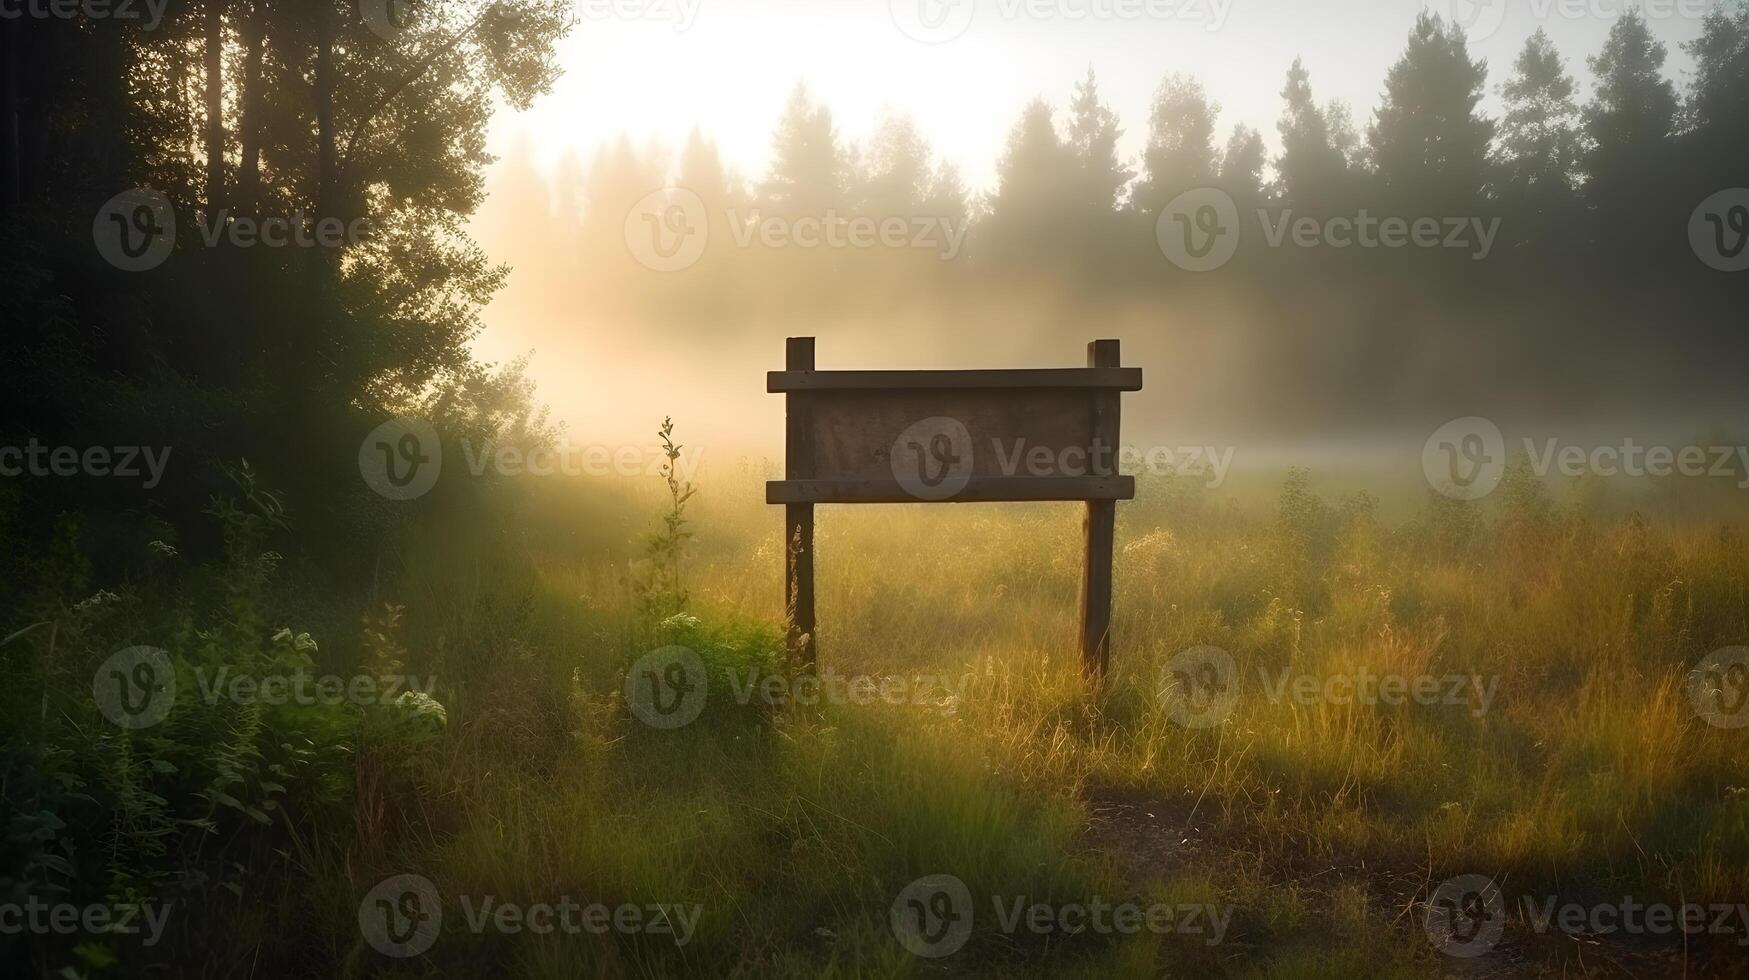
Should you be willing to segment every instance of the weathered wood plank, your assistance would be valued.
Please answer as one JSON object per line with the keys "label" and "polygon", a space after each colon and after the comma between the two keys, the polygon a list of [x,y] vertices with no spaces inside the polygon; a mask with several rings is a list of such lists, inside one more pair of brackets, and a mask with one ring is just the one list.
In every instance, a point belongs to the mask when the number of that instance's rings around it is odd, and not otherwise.
{"label": "weathered wood plank", "polygon": [[[1135,499],[1135,482],[1133,476],[1109,477],[972,477],[962,490],[950,497],[928,501],[946,503],[1083,501],[1088,500],[1114,501]],[[913,490],[896,480],[823,479],[775,481],[767,482],[767,502],[772,504],[859,503],[915,503],[921,501]]]}
{"label": "weathered wood plank", "polygon": [[886,390],[951,389],[1106,388],[1122,391],[1140,391],[1143,385],[1141,368],[1119,368],[1091,369],[1076,368],[1062,369],[803,371],[768,371],[768,392],[880,389]]}

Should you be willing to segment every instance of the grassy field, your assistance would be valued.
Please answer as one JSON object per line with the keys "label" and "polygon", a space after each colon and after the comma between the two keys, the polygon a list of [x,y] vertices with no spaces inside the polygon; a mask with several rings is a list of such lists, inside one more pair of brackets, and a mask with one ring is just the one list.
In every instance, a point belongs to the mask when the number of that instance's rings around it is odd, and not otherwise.
{"label": "grassy field", "polygon": [[[412,673],[436,673],[450,723],[441,738],[359,780],[359,845],[330,882],[331,950],[356,974],[468,976],[495,964],[529,976],[1331,976],[1736,975],[1749,956],[1738,920],[1697,931],[1562,929],[1534,913],[1559,905],[1736,905],[1749,896],[1749,760],[1743,732],[1706,723],[1689,697],[1690,670],[1710,653],[1749,638],[1749,557],[1740,525],[1650,523],[1513,481],[1484,506],[1430,499],[1414,518],[1384,524],[1366,495],[1324,500],[1315,481],[1293,476],[1245,499],[1160,480],[1120,510],[1112,677],[1097,691],[1084,685],[1072,639],[1080,556],[1078,506],[823,508],[819,528],[821,692],[791,684],[782,655],[781,517],[763,502],[757,466],[707,477],[689,508],[685,614],[657,617],[639,607],[640,535],[656,526],[667,503],[660,482],[546,481],[528,485],[502,524],[437,521],[442,533],[410,534],[390,600],[406,608],[394,636]],[[359,896],[396,873],[425,876],[443,903],[442,927],[416,957],[386,958],[355,937]],[[1441,881],[1480,874],[1499,886],[1505,933],[1467,958],[1443,953],[1426,926]],[[643,723],[626,695],[652,651],[678,645],[696,653],[707,680],[696,720],[674,728]],[[605,933],[535,932],[532,919],[483,919],[487,899],[521,908],[565,901],[638,909]],[[971,914],[929,895],[943,875],[963,883]],[[1404,678],[1401,699],[1366,678]]]}

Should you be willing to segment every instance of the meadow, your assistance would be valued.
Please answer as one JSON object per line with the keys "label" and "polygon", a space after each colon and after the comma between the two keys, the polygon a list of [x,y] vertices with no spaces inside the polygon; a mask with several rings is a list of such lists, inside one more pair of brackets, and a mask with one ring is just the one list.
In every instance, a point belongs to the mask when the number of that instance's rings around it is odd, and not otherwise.
{"label": "meadow", "polygon": [[[819,528],[821,690],[795,684],[782,652],[781,517],[762,502],[763,463],[707,475],[686,507],[677,578],[655,597],[647,543],[670,503],[659,481],[528,481],[499,521],[431,519],[441,533],[409,533],[387,601],[403,608],[391,640],[412,673],[435,673],[449,722],[441,734],[359,773],[356,846],[314,875],[326,912],[308,925],[350,974],[466,976],[495,963],[529,976],[1728,976],[1746,969],[1743,931],[1564,930],[1532,914],[1550,903],[1740,904],[1749,892],[1749,764],[1741,731],[1707,724],[1689,699],[1690,670],[1710,652],[1745,642],[1749,563],[1740,522],[1657,518],[1657,495],[1624,509],[1585,489],[1550,489],[1520,474],[1480,505],[1432,496],[1388,522],[1366,492],[1328,499],[1308,473],[1276,474],[1247,492],[1211,492],[1192,481],[1144,480],[1139,500],[1120,506],[1112,676],[1090,689],[1072,640],[1080,550],[1078,505],[824,508]],[[444,899],[444,930],[418,958],[383,958],[356,937],[357,898],[385,876],[425,875]],[[692,929],[683,944],[665,929],[569,935],[476,923],[482,897],[523,907],[562,899],[637,907]],[[1474,958],[1446,955],[1427,932],[1428,904],[1440,882],[1467,874],[1494,880],[1508,912],[1503,935]],[[647,725],[631,708],[626,677],[649,652],[676,645],[696,652],[710,679],[698,718],[676,728]],[[908,885],[941,874],[963,881],[975,914],[949,955],[914,956],[893,913]],[[1230,658],[1215,716],[1175,657],[1211,646]],[[1153,926],[1126,931],[1058,913],[1103,904],[1168,910]],[[1367,697],[1366,677],[1430,678],[1417,697]]]}
{"label": "meadow", "polygon": [[[1749,775],[1741,671],[1700,669],[1749,635],[1745,526],[1689,482],[1638,488],[1545,484],[1516,463],[1491,498],[1471,504],[1402,484],[1367,493],[1353,475],[1251,471],[1216,491],[1194,477],[1140,477],[1138,499],[1119,508],[1112,674],[1089,683],[1073,639],[1082,547],[1079,504],[822,507],[818,532],[820,663],[809,674],[785,656],[782,515],[762,501],[769,462],[708,466],[691,489],[656,478],[446,478],[377,553],[353,555],[371,583],[358,594],[278,552],[297,522],[245,466],[210,507],[222,564],[175,572],[193,535],[140,542],[164,571],[98,589],[71,521],[43,553],[8,555],[14,581],[33,583],[5,637],[7,854],[44,895],[164,910],[163,941],[99,931],[4,944],[21,975],[574,976],[1100,976],[1142,977],[1737,976],[1749,968]],[[123,724],[103,700],[115,652],[145,642],[171,651],[178,697],[153,725]],[[381,698],[279,702],[212,681],[217,669],[253,678],[305,674],[412,680]],[[1687,930],[1647,918],[1652,906],[1701,915]]]}

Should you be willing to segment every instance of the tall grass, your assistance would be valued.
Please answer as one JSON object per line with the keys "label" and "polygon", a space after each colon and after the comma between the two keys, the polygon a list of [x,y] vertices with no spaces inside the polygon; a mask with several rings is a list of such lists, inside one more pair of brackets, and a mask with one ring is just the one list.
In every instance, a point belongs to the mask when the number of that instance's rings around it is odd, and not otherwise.
{"label": "tall grass", "polygon": [[[584,895],[704,905],[700,936],[683,949],[650,937],[545,944],[525,936],[463,937],[466,955],[515,958],[530,975],[913,975],[945,968],[900,950],[886,921],[892,897],[916,876],[951,872],[979,896],[1143,898],[1185,888],[1236,908],[1234,931],[1214,950],[1188,937],[1015,936],[982,918],[971,944],[944,967],[966,975],[1437,975],[1443,963],[1421,936],[1416,912],[1432,884],[1457,873],[1486,873],[1518,892],[1740,902],[1749,891],[1749,763],[1736,734],[1700,722],[1684,698],[1687,670],[1710,650],[1744,641],[1748,569],[1736,525],[1688,526],[1586,516],[1530,495],[1491,509],[1436,500],[1410,521],[1385,524],[1365,494],[1330,502],[1297,473],[1273,506],[1247,508],[1185,486],[1154,486],[1121,511],[1113,677],[1097,692],[1083,685],[1072,637],[1080,535],[1076,506],[822,509],[817,533],[821,667],[851,675],[963,678],[959,694],[916,705],[728,706],[677,732],[650,730],[628,715],[621,690],[628,662],[672,639],[638,607],[636,529],[662,512],[661,487],[540,487],[527,519],[547,531],[523,552],[535,575],[483,586],[470,608],[497,611],[498,622],[463,622],[456,604],[431,604],[425,642],[448,653],[484,647],[476,693],[461,692],[455,833],[406,856],[453,894]],[[688,559],[690,633],[708,662],[778,670],[782,600],[781,517],[761,503],[761,472],[706,483],[689,512],[697,536]],[[1468,687],[1458,703],[1388,705],[1271,701],[1266,685],[1281,674],[1466,675],[1493,689],[1490,702]],[[1224,725],[1191,731],[1170,720],[1159,692],[1171,656],[1203,643],[1232,653],[1241,695]],[[455,556],[408,563],[416,579],[475,564]],[[1104,811],[1149,814],[1146,826],[1107,827]],[[619,541],[581,543],[602,526],[629,529]],[[430,962],[458,963],[441,944]]]}

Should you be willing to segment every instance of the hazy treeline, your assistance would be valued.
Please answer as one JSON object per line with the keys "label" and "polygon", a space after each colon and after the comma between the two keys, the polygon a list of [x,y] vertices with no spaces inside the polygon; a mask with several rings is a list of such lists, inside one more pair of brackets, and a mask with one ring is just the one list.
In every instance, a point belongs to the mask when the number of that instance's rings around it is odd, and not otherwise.
{"label": "hazy treeline", "polygon": [[[1575,62],[1539,30],[1504,71],[1470,54],[1463,29],[1424,11],[1383,83],[1379,104],[1366,116],[1317,96],[1316,80],[1299,60],[1286,69],[1275,155],[1250,123],[1219,131],[1217,98],[1192,77],[1167,74],[1144,121],[1122,120],[1103,99],[1092,68],[1060,105],[1034,99],[1014,124],[990,193],[974,194],[903,113],[885,114],[866,142],[846,142],[831,115],[800,83],[781,112],[764,176],[731,173],[705,131],[696,129],[677,151],[637,145],[625,135],[598,148],[587,164],[571,155],[548,182],[525,159],[512,159],[494,215],[523,242],[512,262],[552,302],[727,345],[782,319],[872,315],[921,321],[918,333],[1037,336],[1091,336],[1086,327],[1121,307],[1131,332],[1152,318],[1170,332],[1219,331],[1253,397],[1240,413],[1272,400],[1283,413],[1368,419],[1399,394],[1440,399],[1440,372],[1456,376],[1446,408],[1477,392],[1531,409],[1576,404],[1602,384],[1615,385],[1612,402],[1638,410],[1727,377],[1659,375],[1662,363],[1716,364],[1743,350],[1740,282],[1701,263],[1687,235],[1691,213],[1711,194],[1749,182],[1749,4],[1716,9],[1688,48],[1697,69],[1682,87],[1665,73],[1667,51],[1638,12],[1617,19],[1601,49]],[[1236,202],[1243,236],[1236,257],[1216,272],[1184,272],[1167,260],[1155,238],[1160,209],[1184,191],[1219,187]],[[761,242],[754,219],[862,215],[970,227],[952,255],[931,237],[919,247],[811,248]],[[1464,240],[1455,248],[1270,247],[1265,230],[1302,217],[1351,219],[1468,219]],[[696,193],[705,203],[710,243],[695,265],[662,273],[640,265],[639,201],[669,184]],[[1148,133],[1139,160],[1119,154],[1120,134],[1138,124]],[[1502,98],[1498,118],[1481,108],[1491,89]],[[980,332],[980,316],[1005,320]]]}

